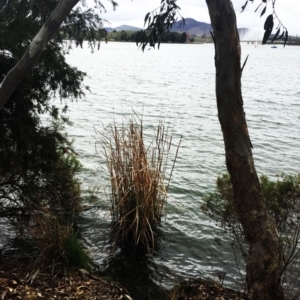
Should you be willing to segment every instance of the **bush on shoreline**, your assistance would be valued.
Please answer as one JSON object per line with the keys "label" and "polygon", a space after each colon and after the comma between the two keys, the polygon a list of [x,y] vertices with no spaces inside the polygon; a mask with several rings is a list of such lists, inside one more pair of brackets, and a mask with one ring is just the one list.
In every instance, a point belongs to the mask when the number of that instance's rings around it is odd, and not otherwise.
{"label": "bush on shoreline", "polygon": [[[299,271],[298,266],[300,262],[300,251],[299,247],[300,243],[300,174],[294,176],[290,175],[280,174],[275,182],[264,175],[260,177],[261,186],[265,200],[266,209],[275,221],[280,238],[284,257],[284,266],[282,272],[282,282],[287,297],[294,296],[299,290]],[[215,192],[210,194],[204,198],[204,202],[201,206],[202,211],[215,221],[224,229],[226,234],[233,240],[232,249],[236,257],[246,258],[248,250],[248,243],[244,236],[242,228],[237,215],[234,209],[233,200],[233,192],[229,174],[223,174],[217,178]],[[241,266],[237,265],[238,269]]]}

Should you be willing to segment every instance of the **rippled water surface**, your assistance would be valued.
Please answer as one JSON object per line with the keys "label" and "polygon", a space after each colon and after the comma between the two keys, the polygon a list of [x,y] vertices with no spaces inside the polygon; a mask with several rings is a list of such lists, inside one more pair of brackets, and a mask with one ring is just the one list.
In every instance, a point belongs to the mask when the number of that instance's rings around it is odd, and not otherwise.
{"label": "rippled water surface", "polygon": [[[89,74],[85,82],[91,89],[83,100],[70,104],[69,116],[74,125],[67,128],[70,136],[75,139],[75,148],[84,167],[81,175],[84,194],[88,196],[88,190],[99,188],[100,203],[96,204],[102,208],[85,212],[80,218],[84,238],[96,262],[102,264],[109,253],[108,234],[109,216],[108,209],[109,203],[103,189],[108,183],[104,159],[101,154],[102,150],[100,144],[95,150],[96,132],[103,133],[103,127],[114,122],[119,123],[126,122],[125,117],[133,114],[133,110],[142,116],[147,138],[153,133],[153,128],[162,119],[170,126],[175,142],[181,134],[183,138],[171,184],[166,221],[163,225],[163,234],[164,238],[162,252],[148,263],[152,272],[148,272],[149,279],[162,286],[169,287],[182,278],[204,275],[209,276],[220,270],[227,271],[226,279],[233,287],[239,279],[232,256],[225,248],[218,246],[214,239],[221,231],[200,211],[201,199],[206,193],[213,191],[217,175],[225,172],[225,163],[222,137],[216,109],[215,92],[214,48],[212,44],[184,45],[163,44],[159,50],[141,52],[134,43],[103,43],[100,50],[92,54],[89,48],[72,50],[68,58],[68,62]],[[300,93],[299,81],[300,75],[300,47],[290,47],[273,49],[269,46],[254,48],[253,45],[242,44],[242,61],[249,53],[249,58],[242,77],[244,105],[253,147],[253,152],[258,173],[273,176],[282,172],[294,174],[300,170],[299,152],[300,144]],[[127,276],[131,274],[129,266]]]}

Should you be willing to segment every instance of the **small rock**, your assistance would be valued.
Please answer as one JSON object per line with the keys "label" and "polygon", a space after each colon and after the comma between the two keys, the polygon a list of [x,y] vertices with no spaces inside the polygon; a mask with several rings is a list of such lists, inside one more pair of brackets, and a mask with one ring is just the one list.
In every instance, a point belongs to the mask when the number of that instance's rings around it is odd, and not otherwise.
{"label": "small rock", "polygon": [[79,269],[80,274],[83,275],[89,275],[89,272],[87,270],[83,269]]}

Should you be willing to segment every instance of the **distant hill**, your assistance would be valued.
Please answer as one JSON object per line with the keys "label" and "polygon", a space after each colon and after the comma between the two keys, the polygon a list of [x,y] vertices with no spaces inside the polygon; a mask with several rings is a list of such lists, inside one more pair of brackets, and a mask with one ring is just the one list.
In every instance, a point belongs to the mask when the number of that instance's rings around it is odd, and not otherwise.
{"label": "distant hill", "polygon": [[127,25],[121,25],[121,26],[114,28],[105,28],[107,32],[112,32],[113,30],[120,31],[124,30],[125,31],[139,31],[143,29],[141,28],[136,27]]}
{"label": "distant hill", "polygon": [[[173,24],[171,31],[176,32],[185,32],[191,35],[201,36],[204,35],[210,36],[210,32],[212,31],[212,28],[210,24],[202,22],[197,21],[191,18],[185,18],[185,26],[183,27],[181,21],[178,21]],[[138,31],[143,29],[141,28],[135,27],[133,26],[124,25],[114,28],[104,28],[109,32],[110,32],[114,30],[119,31]],[[241,37],[249,31],[247,28],[239,28],[238,30]]]}
{"label": "distant hill", "polygon": [[[183,25],[182,21],[177,21],[177,22],[173,24],[172,29],[171,31],[178,32],[185,32],[191,35],[201,36],[203,35],[210,36],[210,33],[212,30],[211,24],[206,23],[197,21],[191,18],[185,18],[185,24],[184,28]],[[246,28],[239,28],[238,30],[241,37],[246,34],[249,30]]]}
{"label": "distant hill", "polygon": [[210,32],[212,29],[211,25],[207,23],[197,21],[191,18],[185,18],[185,23],[183,27],[183,21],[178,21],[173,24],[171,31],[178,32],[185,32],[189,34],[194,34],[198,36],[200,36],[204,34],[210,35]]}

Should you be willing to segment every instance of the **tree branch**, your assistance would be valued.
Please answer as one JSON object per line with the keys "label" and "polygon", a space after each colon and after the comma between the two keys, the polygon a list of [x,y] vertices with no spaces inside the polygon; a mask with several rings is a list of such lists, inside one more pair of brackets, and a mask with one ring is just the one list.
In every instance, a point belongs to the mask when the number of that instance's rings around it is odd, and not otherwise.
{"label": "tree branch", "polygon": [[3,80],[0,85],[0,110],[2,109],[8,100],[20,81],[24,78],[38,59],[47,45],[49,41],[52,36],[59,28],[72,9],[80,0],[61,0],[51,15],[43,26],[34,38],[29,47],[23,56],[15,66],[11,69]]}

